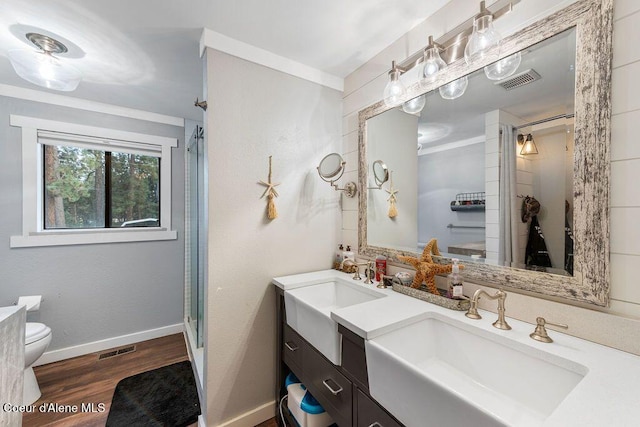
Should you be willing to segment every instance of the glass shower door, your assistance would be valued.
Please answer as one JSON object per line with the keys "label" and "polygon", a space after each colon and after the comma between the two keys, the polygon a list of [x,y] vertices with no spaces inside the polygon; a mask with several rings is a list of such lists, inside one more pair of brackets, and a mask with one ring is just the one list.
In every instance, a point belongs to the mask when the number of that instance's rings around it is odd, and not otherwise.
{"label": "glass shower door", "polygon": [[190,258],[190,289],[189,322],[197,342],[197,347],[203,347],[204,296],[204,249],[206,241],[204,222],[204,206],[205,202],[204,191],[204,147],[203,128],[197,126],[188,144],[189,180]]}

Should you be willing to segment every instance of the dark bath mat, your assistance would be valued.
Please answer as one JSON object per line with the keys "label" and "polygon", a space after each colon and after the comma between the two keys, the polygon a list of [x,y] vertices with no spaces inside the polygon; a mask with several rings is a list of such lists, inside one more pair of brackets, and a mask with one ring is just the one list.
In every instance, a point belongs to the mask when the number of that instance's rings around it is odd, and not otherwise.
{"label": "dark bath mat", "polygon": [[123,379],[116,385],[106,425],[108,427],[182,427],[196,422],[201,412],[195,381],[190,361],[184,361]]}

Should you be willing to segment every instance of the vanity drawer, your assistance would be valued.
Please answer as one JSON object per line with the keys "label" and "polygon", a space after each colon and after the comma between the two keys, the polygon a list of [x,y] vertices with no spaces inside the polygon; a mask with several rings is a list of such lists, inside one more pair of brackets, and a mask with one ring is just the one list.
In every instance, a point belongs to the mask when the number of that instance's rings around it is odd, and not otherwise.
{"label": "vanity drawer", "polygon": [[357,392],[357,427],[401,427],[403,426],[392,417],[374,401],[359,390]]}
{"label": "vanity drawer", "polygon": [[298,373],[302,372],[303,364],[302,362],[303,358],[303,347],[306,347],[307,345],[303,338],[288,325],[284,323],[283,331],[282,357],[284,361],[290,368]]}
{"label": "vanity drawer", "polygon": [[352,423],[352,382],[339,372],[335,366],[314,349],[308,346],[303,347],[304,367],[306,385],[313,395],[333,419],[333,421],[341,427],[350,427]]}

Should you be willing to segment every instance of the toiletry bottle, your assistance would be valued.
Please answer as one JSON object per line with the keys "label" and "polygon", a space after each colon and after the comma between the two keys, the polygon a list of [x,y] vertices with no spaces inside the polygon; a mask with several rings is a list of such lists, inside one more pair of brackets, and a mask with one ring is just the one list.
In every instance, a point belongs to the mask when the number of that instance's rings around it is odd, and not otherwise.
{"label": "toiletry bottle", "polygon": [[351,249],[349,245],[347,245],[346,251],[343,252],[343,259],[345,260],[349,259],[354,262],[355,262],[355,254]]}
{"label": "toiletry bottle", "polygon": [[343,256],[344,248],[342,244],[340,244],[338,250],[335,255],[334,268],[339,269],[344,259]]}
{"label": "toiletry bottle", "polygon": [[452,299],[463,299],[463,280],[460,274],[459,270],[459,259],[453,257],[452,262],[452,273],[448,275],[448,297]]}
{"label": "toiletry bottle", "polygon": [[386,273],[387,265],[387,259],[384,255],[380,255],[376,257],[375,280],[379,282],[380,282]]}

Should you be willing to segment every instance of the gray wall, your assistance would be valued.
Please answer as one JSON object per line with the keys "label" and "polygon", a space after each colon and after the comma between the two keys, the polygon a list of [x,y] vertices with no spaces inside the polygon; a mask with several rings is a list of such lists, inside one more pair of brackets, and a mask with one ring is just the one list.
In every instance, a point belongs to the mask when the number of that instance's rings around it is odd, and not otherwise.
{"label": "gray wall", "polygon": [[[324,156],[332,152],[340,152],[341,120],[341,93],[321,86],[208,48],[206,54],[208,101],[205,125],[209,175],[208,286],[205,335],[206,424],[214,426],[266,404],[271,417],[273,413],[275,393],[275,294],[271,279],[278,276],[331,268],[340,230],[340,194],[319,178],[316,167]],[[257,181],[267,179],[269,155],[273,155],[273,181],[280,183],[275,201],[279,217],[272,221],[266,219],[267,200],[259,198],[265,189]]]}
{"label": "gray wall", "polygon": [[484,169],[485,143],[480,143],[439,152],[418,156],[418,228],[419,242],[426,243],[432,238],[438,238],[438,246],[440,250],[446,252],[449,245],[485,241],[485,229],[447,229],[448,224],[472,226],[485,225],[485,211],[451,211],[450,202],[455,199],[456,193],[484,191],[485,182]]}
{"label": "gray wall", "polygon": [[[20,295],[43,295],[44,300],[38,313],[29,313],[27,320],[43,322],[52,328],[53,338],[49,350],[59,349],[155,328],[181,323],[183,311],[184,232],[184,183],[183,128],[4,97],[0,97],[0,250],[0,306],[12,305]],[[10,236],[22,234],[21,128],[9,126],[9,114],[13,114],[179,138],[179,146],[172,150],[172,228],[178,231],[178,239],[169,241],[102,244],[9,249]]]}
{"label": "gray wall", "polygon": [[418,116],[408,114],[399,109],[392,109],[367,120],[367,172],[369,179],[369,186],[375,186],[371,164],[377,160],[384,161],[392,173],[393,189],[398,190],[397,199],[397,207],[398,215],[393,219],[388,216],[390,204],[388,200],[390,195],[384,190],[389,190],[391,182],[384,184],[382,190],[368,190],[367,211],[367,241],[369,245],[394,248],[412,252],[416,252],[418,231],[417,182],[417,150]]}

